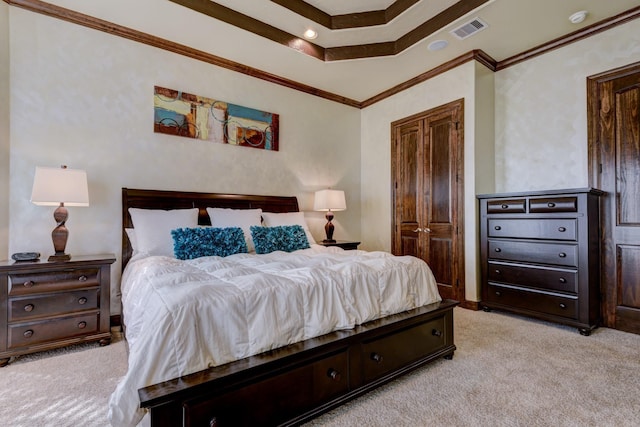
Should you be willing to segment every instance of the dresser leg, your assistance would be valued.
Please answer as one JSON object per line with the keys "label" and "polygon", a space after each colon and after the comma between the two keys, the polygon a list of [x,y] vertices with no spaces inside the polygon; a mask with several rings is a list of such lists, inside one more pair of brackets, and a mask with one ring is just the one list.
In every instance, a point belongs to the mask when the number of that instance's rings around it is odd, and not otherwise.
{"label": "dresser leg", "polygon": [[99,343],[100,346],[106,346],[110,344],[111,342],[111,338],[104,338],[100,340]]}
{"label": "dresser leg", "polygon": [[0,368],[3,367],[7,366],[9,362],[10,358],[3,358],[1,359],[0,360]]}
{"label": "dresser leg", "polygon": [[482,309],[484,312],[490,312],[491,310],[491,308],[486,306],[483,306]]}
{"label": "dresser leg", "polygon": [[579,328],[579,333],[584,336],[590,336],[591,332],[591,329],[587,328]]}

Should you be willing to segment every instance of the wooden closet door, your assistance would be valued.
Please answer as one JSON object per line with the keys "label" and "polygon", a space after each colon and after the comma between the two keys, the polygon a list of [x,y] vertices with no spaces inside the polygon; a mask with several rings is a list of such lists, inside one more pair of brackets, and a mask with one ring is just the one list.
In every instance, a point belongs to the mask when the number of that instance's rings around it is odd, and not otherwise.
{"label": "wooden closet door", "polygon": [[399,255],[411,255],[425,260],[431,268],[438,284],[440,296],[464,301],[464,254],[461,228],[463,216],[461,212],[463,195],[462,174],[462,99],[392,124],[393,134],[392,172],[393,176],[393,222],[392,253]]}
{"label": "wooden closet door", "polygon": [[589,78],[589,100],[590,176],[592,184],[606,192],[602,208],[602,265],[603,317],[605,326],[640,334],[640,63]]}

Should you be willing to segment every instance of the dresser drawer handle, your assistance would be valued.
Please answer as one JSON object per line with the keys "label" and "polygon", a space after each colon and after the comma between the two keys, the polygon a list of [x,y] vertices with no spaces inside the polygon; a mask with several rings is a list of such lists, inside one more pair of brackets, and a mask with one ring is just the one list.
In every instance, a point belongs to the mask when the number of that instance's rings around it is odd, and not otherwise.
{"label": "dresser drawer handle", "polygon": [[442,331],[441,331],[437,329],[432,329],[432,335],[437,337],[441,337],[442,335]]}
{"label": "dresser drawer handle", "polygon": [[551,202],[550,202],[546,205],[550,208],[554,208],[556,206],[555,203]]}
{"label": "dresser drawer handle", "polygon": [[23,335],[25,338],[29,338],[33,336],[34,332],[33,330],[28,330],[24,332]]}
{"label": "dresser drawer handle", "polygon": [[78,327],[79,329],[83,329],[86,328],[87,324],[87,323],[83,321],[78,323]]}
{"label": "dresser drawer handle", "polygon": [[509,207],[509,205],[507,204],[502,204],[501,207],[503,209],[508,209]]}
{"label": "dresser drawer handle", "polygon": [[501,252],[501,248],[495,248],[495,252]]}
{"label": "dresser drawer handle", "polygon": [[495,226],[494,229],[499,231],[500,229],[501,231],[501,226]]}
{"label": "dresser drawer handle", "polygon": [[80,282],[84,282],[87,281],[87,276],[83,275],[78,278],[78,279]]}
{"label": "dresser drawer handle", "polygon": [[340,372],[332,368],[329,368],[328,372],[327,370],[327,376],[331,379],[335,381],[339,381],[341,380],[341,376]]}
{"label": "dresser drawer handle", "polygon": [[26,287],[32,287],[35,283],[33,281],[29,280],[29,281],[24,282],[23,286]]}
{"label": "dresser drawer handle", "polygon": [[495,273],[496,275],[500,275],[501,274],[501,270],[497,269],[496,268]]}
{"label": "dresser drawer handle", "polygon": [[501,292],[500,291],[496,291],[495,294],[497,296],[501,296]]}
{"label": "dresser drawer handle", "polygon": [[370,357],[373,361],[379,364],[380,363],[383,361],[383,356],[377,353],[372,353]]}
{"label": "dresser drawer handle", "polygon": [[561,283],[567,283],[567,280],[565,278],[561,277],[559,279],[560,284]]}
{"label": "dresser drawer handle", "polygon": [[24,311],[29,312],[33,311],[34,307],[35,308],[33,304],[28,304],[24,306]]}
{"label": "dresser drawer handle", "polygon": [[560,232],[565,232],[566,230],[566,228],[564,227],[559,227],[558,230]]}
{"label": "dresser drawer handle", "polygon": [[565,309],[567,307],[564,303],[560,303],[559,306],[560,308]]}
{"label": "dresser drawer handle", "polygon": [[561,258],[566,258],[567,254],[566,256],[566,253],[562,252],[557,255]]}
{"label": "dresser drawer handle", "polygon": [[79,298],[78,302],[80,305],[84,305],[87,301],[87,298],[83,297]]}

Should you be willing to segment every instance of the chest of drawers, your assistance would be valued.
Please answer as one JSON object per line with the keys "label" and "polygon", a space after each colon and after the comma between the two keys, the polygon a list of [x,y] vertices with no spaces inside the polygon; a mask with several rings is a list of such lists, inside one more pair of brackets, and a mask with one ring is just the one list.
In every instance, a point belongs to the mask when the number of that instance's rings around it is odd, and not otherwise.
{"label": "chest of drawers", "polygon": [[101,346],[109,344],[111,339],[110,324],[110,266],[115,260],[114,255],[98,255],[96,256],[77,256],[66,262],[49,262],[45,261],[17,263],[8,261],[0,262],[0,366],[6,365],[10,357],[59,347],[86,341],[100,341]]}
{"label": "chest of drawers", "polygon": [[481,268],[482,306],[484,310],[500,309],[574,326],[584,335],[588,335],[600,322],[599,257],[599,199],[603,193],[598,189],[577,189],[480,195]]}

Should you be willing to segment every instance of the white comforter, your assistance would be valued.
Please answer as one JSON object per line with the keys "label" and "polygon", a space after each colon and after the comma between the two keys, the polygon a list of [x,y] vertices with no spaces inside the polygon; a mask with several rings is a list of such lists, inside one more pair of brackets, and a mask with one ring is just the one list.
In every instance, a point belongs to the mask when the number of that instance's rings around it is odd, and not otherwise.
{"label": "white comforter", "polygon": [[164,257],[132,258],[123,274],[122,287],[123,314],[129,347],[128,371],[110,398],[109,418],[113,426],[133,426],[140,422],[145,413],[139,407],[137,389],[340,329],[348,329],[364,322],[435,302],[440,300],[435,281],[426,263],[414,257],[397,257],[384,252],[347,251],[315,245],[311,248],[290,253],[276,252],[265,255],[238,254],[224,258],[208,257],[185,261]]}

